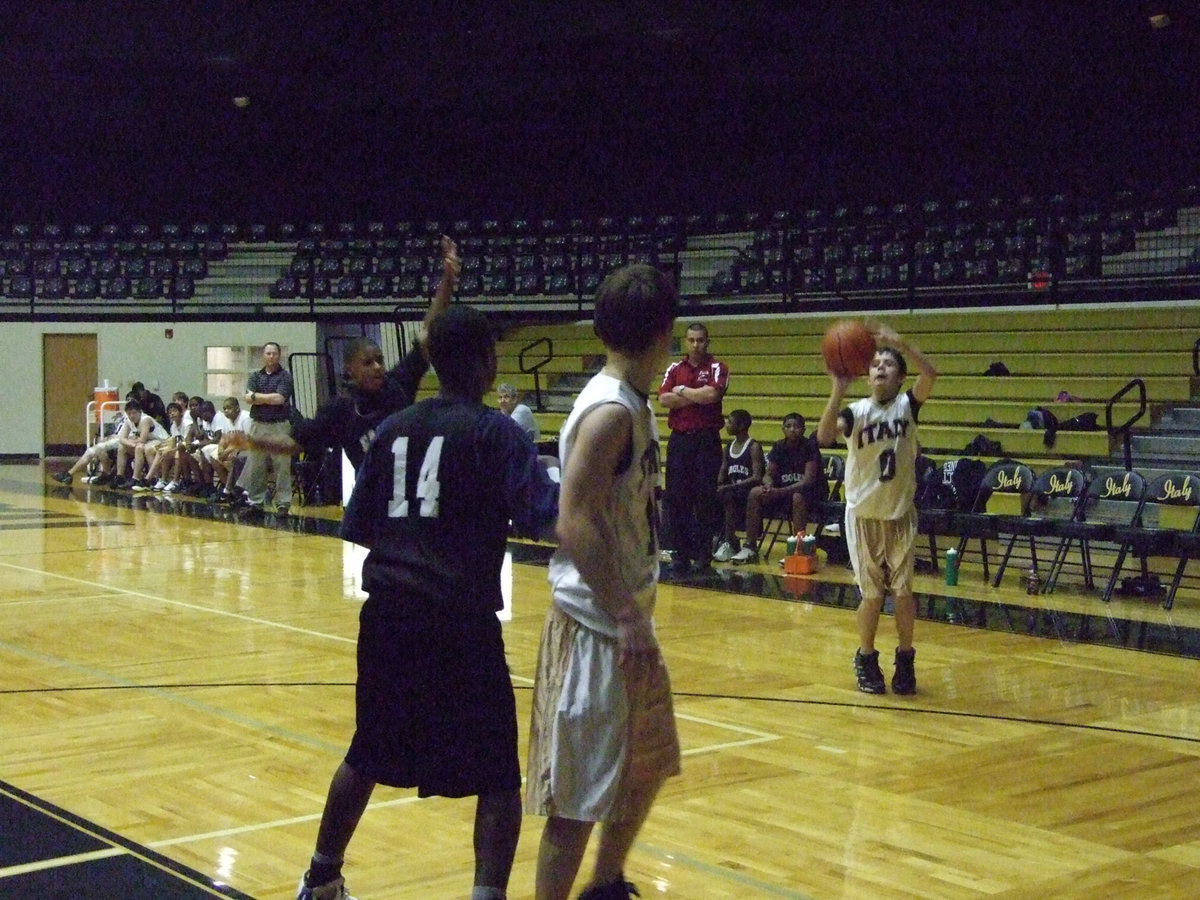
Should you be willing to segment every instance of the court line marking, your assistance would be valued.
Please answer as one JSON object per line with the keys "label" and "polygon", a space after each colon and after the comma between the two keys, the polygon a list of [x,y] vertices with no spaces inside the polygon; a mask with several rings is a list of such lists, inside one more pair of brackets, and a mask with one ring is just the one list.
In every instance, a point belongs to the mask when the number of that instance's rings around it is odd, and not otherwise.
{"label": "court line marking", "polygon": [[[210,613],[255,624],[350,644],[357,644],[357,638],[349,638],[297,627],[275,621],[163,597],[149,593],[116,586],[109,586],[89,580],[0,561],[0,566],[25,573],[59,579],[116,595],[143,599],[204,613]],[[733,724],[695,718],[676,712],[676,717],[710,726],[754,736],[752,740],[721,743],[684,751],[684,755],[693,755],[778,739],[779,736],[744,728]],[[193,704],[195,708],[217,713],[218,709],[185,698],[178,698],[180,702]],[[533,685],[533,679],[510,672],[511,680]],[[137,684],[107,674],[110,680],[126,684]],[[279,730],[261,723],[271,734]],[[244,724],[251,721],[235,718]],[[102,674],[102,670],[97,670],[92,674]]]}
{"label": "court line marking", "polygon": [[[34,861],[0,869],[0,879],[122,856],[129,856],[180,881],[214,896],[229,897],[228,893],[218,890],[204,880],[204,874],[164,855],[156,854],[160,859],[151,858],[149,846],[132,841],[117,833],[108,831],[97,824],[45,803],[42,799],[17,788],[0,783],[0,795],[35,812],[108,846],[104,848],[66,856]],[[249,897],[244,892],[237,890],[237,897]]]}
{"label": "court line marking", "polygon": [[195,611],[208,613],[254,624],[268,626],[309,636],[353,644],[357,643],[356,639],[316,631],[217,608],[184,602],[148,593],[115,586],[111,586],[71,576],[13,564],[8,562],[0,562],[0,566],[24,573],[59,579],[118,595],[140,598]]}
{"label": "court line marking", "polygon": [[113,846],[105,849],[67,856],[49,858],[12,866],[0,868],[0,879],[18,876],[26,874],[106,859],[118,856],[127,855],[131,852],[123,847]]}

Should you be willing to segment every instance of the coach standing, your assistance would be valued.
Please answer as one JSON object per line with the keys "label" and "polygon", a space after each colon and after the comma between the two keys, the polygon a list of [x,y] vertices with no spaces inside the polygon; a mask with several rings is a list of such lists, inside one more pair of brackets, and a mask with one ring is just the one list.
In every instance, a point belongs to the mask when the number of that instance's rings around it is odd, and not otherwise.
{"label": "coach standing", "polygon": [[[294,385],[291,373],[281,365],[281,348],[277,342],[268,342],[262,347],[263,368],[250,374],[244,399],[250,407],[251,425],[247,436],[251,439],[258,439],[289,436],[291,404],[294,396]],[[288,513],[292,497],[291,453],[267,453],[250,449],[238,484],[245,489],[251,509],[262,509],[267,489],[267,463],[274,467],[275,481],[274,502],[277,512],[283,515]]]}
{"label": "coach standing", "polygon": [[688,325],[685,336],[687,356],[668,367],[659,390],[659,400],[668,410],[668,425],[671,432],[667,446],[665,507],[670,540],[675,551],[672,574],[703,573],[711,567],[712,540],[718,528],[717,480],[722,458],[721,430],[723,426],[722,399],[728,385],[728,366],[708,353],[709,338],[706,326],[698,322]]}

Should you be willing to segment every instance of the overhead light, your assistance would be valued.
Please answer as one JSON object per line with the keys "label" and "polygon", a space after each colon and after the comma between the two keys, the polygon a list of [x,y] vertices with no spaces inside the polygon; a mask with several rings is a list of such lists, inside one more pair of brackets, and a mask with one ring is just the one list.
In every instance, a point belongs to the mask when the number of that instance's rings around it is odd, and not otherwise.
{"label": "overhead light", "polygon": [[1152,27],[1156,29],[1162,29],[1168,27],[1171,23],[1170,16],[1165,12],[1153,14],[1149,17],[1149,21]]}
{"label": "overhead light", "polygon": [[233,102],[234,106],[240,109],[244,109],[250,105],[250,97],[243,95],[233,97]]}

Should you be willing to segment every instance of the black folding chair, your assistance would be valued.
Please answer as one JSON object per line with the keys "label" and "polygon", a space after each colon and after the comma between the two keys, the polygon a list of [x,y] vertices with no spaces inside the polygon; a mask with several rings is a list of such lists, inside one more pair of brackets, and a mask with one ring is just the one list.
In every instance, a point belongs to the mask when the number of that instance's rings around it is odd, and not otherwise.
{"label": "black folding chair", "polygon": [[1014,503],[1018,512],[1006,514],[1009,521],[1023,516],[1025,509],[1025,498],[1031,491],[1035,480],[1032,470],[1025,464],[1010,460],[1001,460],[991,466],[985,474],[969,512],[953,514],[949,526],[959,536],[958,555],[960,565],[965,559],[969,540],[978,540],[985,582],[990,579],[987,540],[999,540],[1005,517],[994,509],[1002,498],[1007,498],[1009,509]]}
{"label": "black folding chair", "polygon": [[1059,523],[1055,530],[1061,539],[1042,590],[1046,593],[1054,592],[1072,547],[1078,546],[1085,588],[1095,588],[1091,552],[1093,543],[1118,543],[1118,528],[1134,525],[1137,521],[1145,494],[1145,480],[1138,472],[1124,470],[1104,470],[1093,474],[1071,520]]}
{"label": "black folding chair", "polygon": [[1049,469],[1037,475],[1030,490],[1025,496],[1021,516],[998,516],[997,529],[1000,534],[1009,534],[1009,539],[992,585],[999,586],[1004,572],[1010,560],[1017,541],[1025,538],[1028,542],[1031,567],[1038,568],[1038,540],[1056,536],[1056,529],[1059,523],[1071,520],[1086,485],[1086,479],[1081,470],[1062,466]]}
{"label": "black folding chair", "polygon": [[1116,527],[1116,537],[1120,544],[1115,564],[1102,596],[1105,601],[1110,600],[1127,557],[1132,555],[1141,560],[1141,575],[1148,581],[1150,576],[1148,561],[1149,557],[1180,556],[1172,585],[1163,606],[1170,609],[1180,581],[1200,523],[1200,476],[1186,472],[1172,472],[1157,476],[1146,483],[1144,498],[1135,524]]}

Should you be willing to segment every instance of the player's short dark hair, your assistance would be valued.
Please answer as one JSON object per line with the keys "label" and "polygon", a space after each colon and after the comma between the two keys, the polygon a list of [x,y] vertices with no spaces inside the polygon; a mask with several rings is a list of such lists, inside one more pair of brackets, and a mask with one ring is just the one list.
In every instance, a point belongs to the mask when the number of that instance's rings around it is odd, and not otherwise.
{"label": "player's short dark hair", "polygon": [[607,276],[598,288],[594,313],[594,331],[607,348],[636,356],[646,351],[673,325],[678,299],[676,288],[664,273],[651,265],[635,264],[617,269]]}
{"label": "player's short dark hair", "polygon": [[788,412],[783,418],[781,423],[785,426],[790,420],[798,420],[800,424],[801,429],[804,429],[806,425],[806,421],[803,415],[798,412]]}
{"label": "player's short dark hair", "polygon": [[727,414],[727,418],[736,430],[747,430],[751,427],[753,420],[751,414],[747,410],[739,408],[731,411]]}
{"label": "player's short dark hair", "polygon": [[472,307],[455,305],[435,317],[429,327],[425,350],[441,384],[457,392],[473,392],[478,389],[477,379],[480,367],[488,363],[495,344],[495,338],[490,324],[482,312]]}
{"label": "player's short dark hair", "polygon": [[181,415],[184,411],[182,405],[177,402],[173,401],[171,403],[167,404],[166,409],[169,414],[173,410],[177,410]]}
{"label": "player's short dark hair", "polygon": [[139,401],[132,399],[128,399],[125,404],[124,408],[125,412],[136,411],[142,412],[142,407]]}
{"label": "player's short dark hair", "polygon": [[378,343],[370,337],[356,337],[347,344],[343,358],[347,362],[365,353],[379,349]]}
{"label": "player's short dark hair", "polygon": [[893,347],[887,346],[877,348],[877,353],[883,353],[891,356],[895,361],[900,372],[901,376],[907,376],[907,363],[905,358],[899,350]]}

